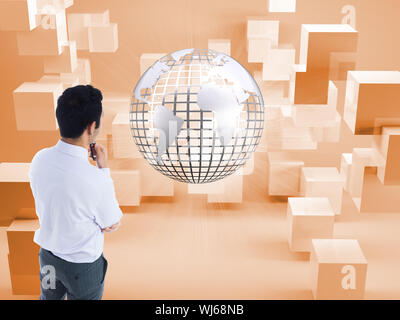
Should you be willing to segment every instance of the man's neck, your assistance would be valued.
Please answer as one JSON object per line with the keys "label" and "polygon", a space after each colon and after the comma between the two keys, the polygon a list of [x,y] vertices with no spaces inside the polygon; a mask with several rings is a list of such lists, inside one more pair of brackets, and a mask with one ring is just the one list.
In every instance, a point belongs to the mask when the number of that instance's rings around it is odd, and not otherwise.
{"label": "man's neck", "polygon": [[81,139],[77,140],[65,138],[61,137],[61,140],[66,143],[74,145],[84,147],[82,148],[88,149],[89,145],[90,144],[85,144]]}

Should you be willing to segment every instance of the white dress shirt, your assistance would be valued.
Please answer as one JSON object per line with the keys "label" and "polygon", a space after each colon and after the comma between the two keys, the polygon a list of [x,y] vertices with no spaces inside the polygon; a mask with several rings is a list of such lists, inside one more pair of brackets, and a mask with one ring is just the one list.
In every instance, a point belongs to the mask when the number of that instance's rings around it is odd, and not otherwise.
{"label": "white dress shirt", "polygon": [[30,184],[35,201],[36,212],[40,222],[40,227],[35,233],[34,242],[43,248],[50,251],[55,255],[67,261],[77,263],[91,263],[100,257],[103,251],[104,235],[100,230],[121,221],[122,213],[116,199],[113,181],[111,177],[109,168],[100,169],[90,163],[88,159],[88,150],[83,147],[66,143],[60,139],[55,146],[43,149],[36,153],[32,161],[29,173]]}

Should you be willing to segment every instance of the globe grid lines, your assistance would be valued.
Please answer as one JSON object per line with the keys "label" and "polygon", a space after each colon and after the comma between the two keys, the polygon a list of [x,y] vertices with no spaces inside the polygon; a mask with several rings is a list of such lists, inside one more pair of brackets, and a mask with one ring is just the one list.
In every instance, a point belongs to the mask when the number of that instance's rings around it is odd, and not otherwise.
{"label": "globe grid lines", "polygon": [[[212,68],[216,66],[212,60],[219,54],[208,50],[195,50],[192,54],[188,54],[176,61],[167,55],[159,60],[167,65],[171,70],[161,75],[152,89],[147,88],[141,96],[149,101],[149,105],[133,97],[131,105],[130,122],[132,136],[140,152],[150,165],[164,175],[181,182],[198,184],[213,182],[224,178],[232,174],[245,164],[252,152],[254,152],[262,136],[264,124],[264,108],[261,96],[251,93],[248,99],[241,104],[242,108],[239,124],[241,134],[236,130],[231,142],[223,147],[219,141],[215,127],[214,112],[201,110],[197,104],[197,95],[205,78]],[[180,132],[175,139],[175,144],[169,146],[159,163],[156,158],[157,152],[157,137],[154,129],[151,124],[151,113],[157,105],[164,105],[176,116],[185,120]],[[225,87],[232,88],[226,79],[221,77],[211,79]],[[245,126],[240,126],[245,122]]]}

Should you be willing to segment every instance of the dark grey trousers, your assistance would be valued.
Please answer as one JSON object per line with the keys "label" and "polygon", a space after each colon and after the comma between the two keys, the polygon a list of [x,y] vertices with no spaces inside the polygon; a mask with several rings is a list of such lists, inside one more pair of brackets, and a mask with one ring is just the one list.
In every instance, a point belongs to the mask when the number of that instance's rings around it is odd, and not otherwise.
{"label": "dark grey trousers", "polygon": [[92,263],[74,263],[66,261],[54,255],[49,251],[41,248],[39,252],[41,291],[40,300],[64,300],[66,296],[68,300],[101,300],[104,289],[104,282],[107,269],[108,263],[103,254],[98,259]]}

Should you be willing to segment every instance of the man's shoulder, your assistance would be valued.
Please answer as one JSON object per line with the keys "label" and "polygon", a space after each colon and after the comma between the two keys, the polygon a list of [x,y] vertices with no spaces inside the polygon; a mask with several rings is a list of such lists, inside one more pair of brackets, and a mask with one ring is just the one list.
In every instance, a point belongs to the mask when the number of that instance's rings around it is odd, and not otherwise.
{"label": "man's shoulder", "polygon": [[46,159],[49,154],[50,152],[51,154],[52,147],[46,147],[36,152],[36,153],[33,157],[31,162],[31,166],[35,166],[37,162],[42,161],[44,160],[42,159]]}
{"label": "man's shoulder", "polygon": [[48,154],[51,153],[54,148],[54,146],[52,147],[46,147],[36,152],[36,153],[33,157],[32,162],[39,159]]}

